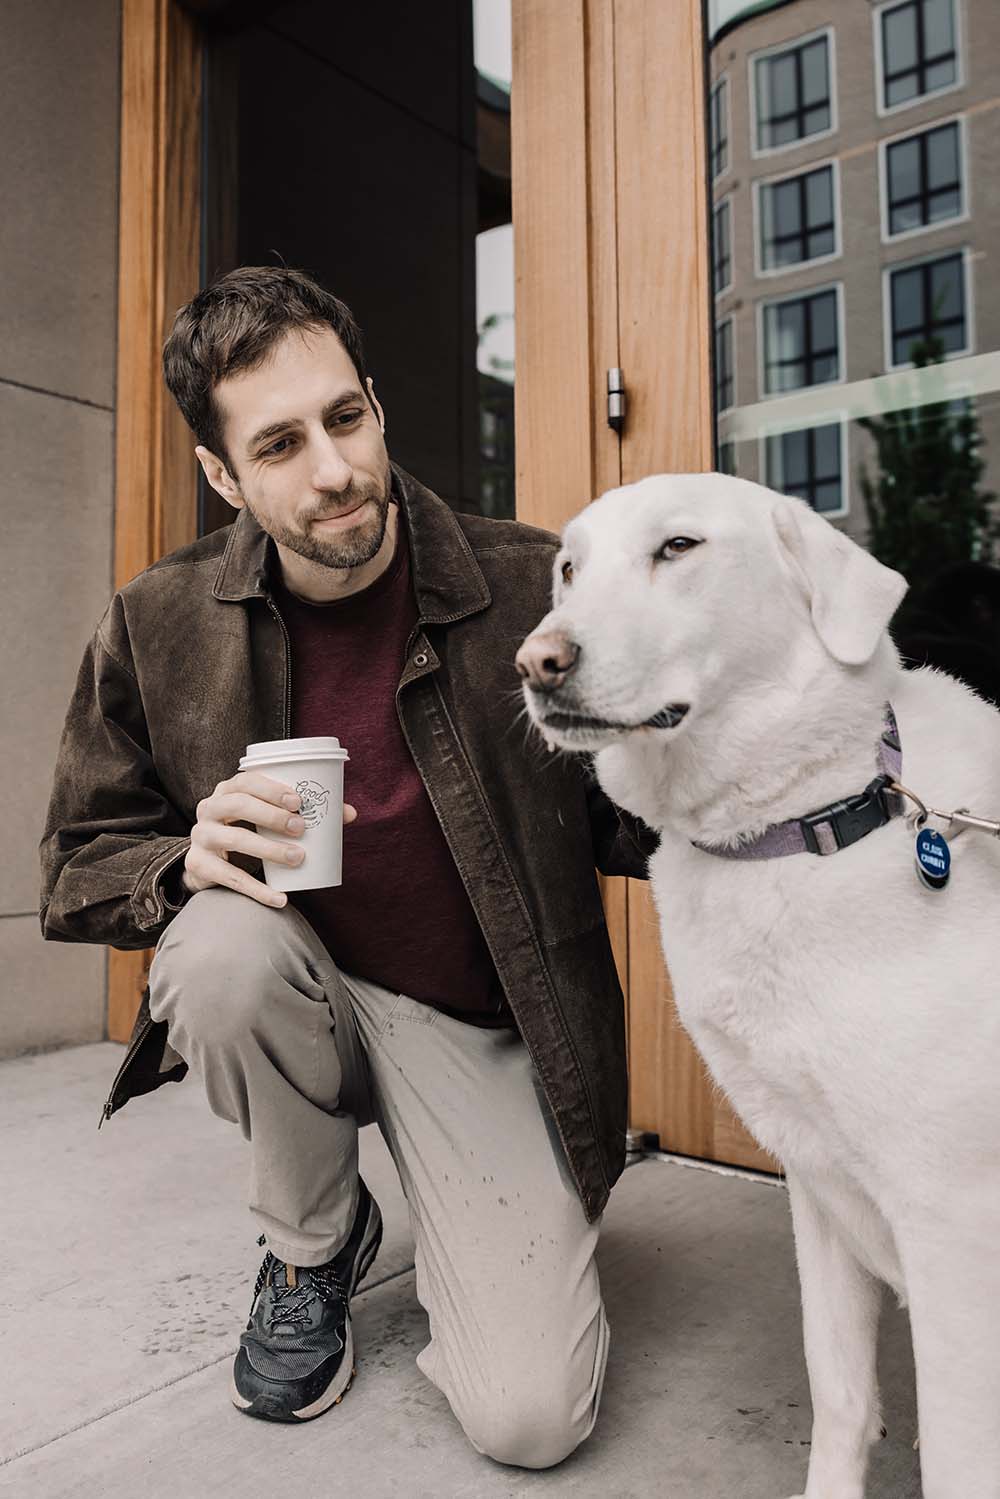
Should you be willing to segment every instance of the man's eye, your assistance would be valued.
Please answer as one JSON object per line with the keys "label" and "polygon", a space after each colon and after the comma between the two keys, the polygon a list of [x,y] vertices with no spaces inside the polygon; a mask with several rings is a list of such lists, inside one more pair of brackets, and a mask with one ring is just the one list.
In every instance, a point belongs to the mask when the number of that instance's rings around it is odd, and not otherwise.
{"label": "man's eye", "polygon": [[573,564],[569,561],[565,561],[562,566],[561,571],[562,582],[566,585],[571,584],[573,579]]}
{"label": "man's eye", "polygon": [[359,419],[361,415],[361,411],[353,410],[353,411],[342,413],[337,416],[336,421],[336,425],[347,425]]}
{"label": "man's eye", "polygon": [[280,444],[289,443],[293,440],[288,437],[283,437],[263,451],[261,456],[264,457],[279,455],[283,450]]}
{"label": "man's eye", "polygon": [[654,555],[654,560],[668,560],[673,557],[678,556],[691,550],[700,544],[699,540],[683,536],[678,536],[666,540]]}

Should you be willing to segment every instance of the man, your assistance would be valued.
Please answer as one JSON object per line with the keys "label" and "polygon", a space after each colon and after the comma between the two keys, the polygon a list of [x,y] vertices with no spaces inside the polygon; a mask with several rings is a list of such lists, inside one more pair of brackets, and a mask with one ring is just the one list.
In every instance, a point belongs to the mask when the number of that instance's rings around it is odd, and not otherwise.
{"label": "man", "polygon": [[[195,451],[209,482],[238,513],[234,523],[165,557],[115,594],[87,649],[66,722],[42,847],[41,927],[46,938],[156,949],[135,1032],[104,1113],[194,1066],[215,1112],[239,1125],[252,1150],[250,1207],[268,1246],[234,1368],[232,1398],[240,1410],[268,1420],[308,1420],[340,1400],[354,1372],[349,1299],[379,1248],[381,1214],[357,1171],[357,1127],[377,1120],[401,1177],[415,1234],[417,1289],[432,1331],[418,1364],[447,1397],[475,1448],[504,1462],[543,1468],[562,1460],[595,1422],[609,1340],[594,1261],[600,1215],[623,1162],[626,1098],[622,1004],[594,870],[642,875],[654,839],[611,807],[576,759],[548,754],[525,733],[512,657],[548,607],[555,538],[528,526],[456,514],[388,459],[384,414],[365,369],[359,332],[347,308],[307,276],[285,268],[238,268],[180,310],[164,349],[164,378],[198,440]],[[248,743],[334,733],[348,750],[343,886],[283,895],[262,882],[264,863],[300,855],[267,830],[302,831],[295,795],[261,771],[233,772]]]}

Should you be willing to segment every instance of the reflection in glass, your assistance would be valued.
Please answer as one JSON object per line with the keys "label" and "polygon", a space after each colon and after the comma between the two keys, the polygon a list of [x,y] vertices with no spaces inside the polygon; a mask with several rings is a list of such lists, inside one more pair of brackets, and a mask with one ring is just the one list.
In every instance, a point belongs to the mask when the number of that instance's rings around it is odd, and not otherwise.
{"label": "reflection in glass", "polygon": [[766,483],[771,487],[806,500],[819,512],[840,511],[842,503],[841,425],[837,423],[820,427],[788,432],[766,438]]}
{"label": "reflection in glass", "polygon": [[758,150],[767,150],[789,144],[829,129],[831,122],[831,110],[827,38],[825,36],[756,60],[756,68]]}
{"label": "reflection in glass", "polygon": [[509,4],[477,0],[473,7],[475,64],[477,73],[478,231],[476,239],[477,366],[479,383],[479,501],[482,514],[497,517],[515,516],[514,475],[514,283],[510,143],[511,30]]}
{"label": "reflection in glass", "polygon": [[769,304],[764,309],[765,389],[767,393],[786,391],[836,380],[839,374],[839,356],[837,332],[837,295],[835,289]]}
{"label": "reflection in glass", "polygon": [[962,253],[956,253],[890,273],[892,336],[892,361],[895,366],[912,361],[914,345],[938,338],[943,352],[952,353],[966,348],[967,340]]}
{"label": "reflection in glass", "polygon": [[731,251],[730,204],[728,200],[723,200],[715,210],[715,220],[712,237],[713,257],[713,289],[716,296],[731,284]]}
{"label": "reflection in glass", "polygon": [[889,232],[893,235],[962,215],[959,125],[953,122],[889,145],[886,154],[889,219]]}
{"label": "reflection in glass", "polygon": [[[725,176],[708,179],[714,275],[717,467],[804,499],[911,582],[892,629],[908,662],[934,661],[1000,704],[1000,276],[997,271],[1000,219],[993,179],[1000,150],[996,79],[1000,65],[998,0],[921,0],[842,0],[822,12],[816,0],[708,0],[709,94],[715,107],[725,100]],[[718,133],[722,116],[717,106],[709,130]]]}
{"label": "reflection in glass", "polygon": [[726,79],[722,79],[711,92],[709,132],[710,169],[713,179],[722,174],[728,168],[728,84]]}
{"label": "reflection in glass", "polygon": [[833,166],[826,166],[782,181],[763,184],[760,193],[761,223],[761,265],[765,269],[795,264],[833,253],[835,249],[835,232],[833,198]]}
{"label": "reflection in glass", "polygon": [[881,14],[883,61],[883,101],[887,109],[951,86],[957,79],[953,0],[905,0],[905,3],[885,9]]}

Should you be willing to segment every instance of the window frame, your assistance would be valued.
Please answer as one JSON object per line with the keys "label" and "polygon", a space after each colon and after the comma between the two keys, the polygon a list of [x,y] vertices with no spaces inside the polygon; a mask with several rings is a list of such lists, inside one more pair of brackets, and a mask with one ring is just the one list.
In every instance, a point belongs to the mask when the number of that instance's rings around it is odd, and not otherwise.
{"label": "window frame", "polygon": [[[709,118],[707,136],[707,149],[710,185],[713,187],[732,171],[732,132],[733,121],[731,95],[732,89],[730,74],[728,70],[721,73],[709,86]],[[712,174],[712,155],[713,149],[712,130],[713,107],[715,95],[721,88],[725,94],[726,138],[726,165],[716,174]]]}
{"label": "window frame", "polygon": [[[963,113],[929,121],[916,128],[911,127],[879,141],[878,164],[880,212],[880,237],[882,245],[895,245],[913,238],[949,228],[968,221],[971,217],[968,136],[967,115]],[[890,147],[949,125],[958,125],[960,180],[962,199],[962,210],[960,214],[893,234],[890,230],[889,168],[888,155]]]}
{"label": "window frame", "polygon": [[[827,389],[847,383],[846,357],[845,298],[843,281],[838,280],[805,287],[776,296],[766,296],[758,300],[756,307],[757,339],[757,381],[758,399],[762,402],[786,399],[800,391]],[[770,392],[766,390],[767,351],[766,346],[766,308],[794,301],[802,301],[834,290],[836,298],[837,347],[839,372],[837,379]]]}
{"label": "window frame", "polygon": [[[714,320],[713,324],[712,373],[712,398],[716,421],[722,416],[735,410],[738,406],[737,391],[737,364],[735,342],[735,315],[731,312],[721,318]],[[718,392],[719,388],[717,348],[719,332],[727,323],[730,327],[731,380],[732,396],[730,404],[725,406],[718,405]]]}
{"label": "window frame", "polygon": [[[711,243],[711,270],[713,289],[713,296],[715,300],[732,291],[734,283],[735,237],[734,231],[735,215],[733,207],[734,191],[731,190],[712,204]],[[715,217],[724,207],[728,209],[729,255],[729,280],[716,291],[714,287],[715,269]]]}
{"label": "window frame", "polygon": [[950,0],[954,24],[956,63],[956,78],[954,82],[927,93],[920,94],[891,106],[884,103],[885,58],[882,39],[883,35],[882,16],[884,12],[897,7],[909,0],[881,0],[872,10],[873,42],[875,65],[874,73],[876,113],[879,118],[891,117],[903,111],[940,98],[965,86],[964,45],[964,23],[961,0]]}
{"label": "window frame", "polygon": [[891,262],[882,268],[883,353],[886,373],[916,368],[911,360],[896,364],[892,359],[894,336],[891,292],[893,275],[901,271],[957,256],[961,258],[965,312],[966,343],[963,347],[945,354],[944,362],[965,357],[975,352],[976,342],[970,248],[967,244],[948,247],[944,246],[921,255]]}
{"label": "window frame", "polygon": [[[839,127],[836,44],[835,27],[824,25],[800,36],[795,36],[752,52],[747,56],[750,124],[750,158],[754,160],[769,158],[813,144],[835,135]],[[827,40],[831,125],[826,129],[777,146],[758,147],[759,123],[757,108],[756,72],[757,63],[775,55],[803,47],[820,38]]]}
{"label": "window frame", "polygon": [[[804,426],[790,426],[786,423],[776,424],[772,429],[762,428],[758,436],[758,472],[765,487],[773,488],[767,464],[767,442],[769,438],[778,437],[794,432],[835,425],[839,427],[840,442],[839,446],[842,499],[841,507],[835,510],[813,511],[817,515],[830,520],[845,518],[850,512],[850,471],[849,464],[848,413],[841,408],[830,412],[828,417],[818,417]],[[783,489],[776,492],[784,493]]]}
{"label": "window frame", "polygon": [[[804,165],[792,171],[784,171],[755,179],[752,186],[754,250],[755,278],[766,280],[793,274],[805,267],[814,268],[836,260],[843,255],[841,177],[839,157],[828,157]],[[766,269],[763,264],[763,209],[762,202],[764,189],[805,176],[828,167],[833,168],[834,251],[817,257]]]}

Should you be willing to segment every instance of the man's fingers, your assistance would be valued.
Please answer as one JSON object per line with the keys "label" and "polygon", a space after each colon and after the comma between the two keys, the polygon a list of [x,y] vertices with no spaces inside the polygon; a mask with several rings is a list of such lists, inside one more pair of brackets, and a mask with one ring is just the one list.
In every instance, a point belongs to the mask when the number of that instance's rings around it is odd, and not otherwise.
{"label": "man's fingers", "polygon": [[344,824],[349,823],[354,821],[357,817],[357,810],[351,805],[344,802]]}
{"label": "man's fingers", "polygon": [[278,908],[287,904],[287,896],[285,892],[274,889],[218,855],[208,855],[201,851],[201,856],[193,861],[194,867],[191,872],[200,889],[215,885],[230,888],[242,894],[248,895],[259,903]]}
{"label": "man's fingers", "polygon": [[254,823],[259,827],[268,827],[275,832],[301,832],[306,825],[301,817],[288,806],[277,806],[245,791],[214,791],[198,804],[198,823]]}
{"label": "man's fingers", "polygon": [[275,806],[284,806],[286,796],[296,809],[301,801],[298,791],[285,781],[276,781],[273,776],[264,774],[261,770],[239,770],[226,781],[219,781],[213,792],[213,796],[228,796],[234,791],[249,791],[250,796],[257,796],[264,802],[271,802]]}
{"label": "man's fingers", "polygon": [[276,842],[254,831],[227,823],[201,822],[192,831],[192,842],[199,848],[205,850],[209,857],[226,857],[235,850],[268,862],[294,865],[300,862],[301,843]]}

